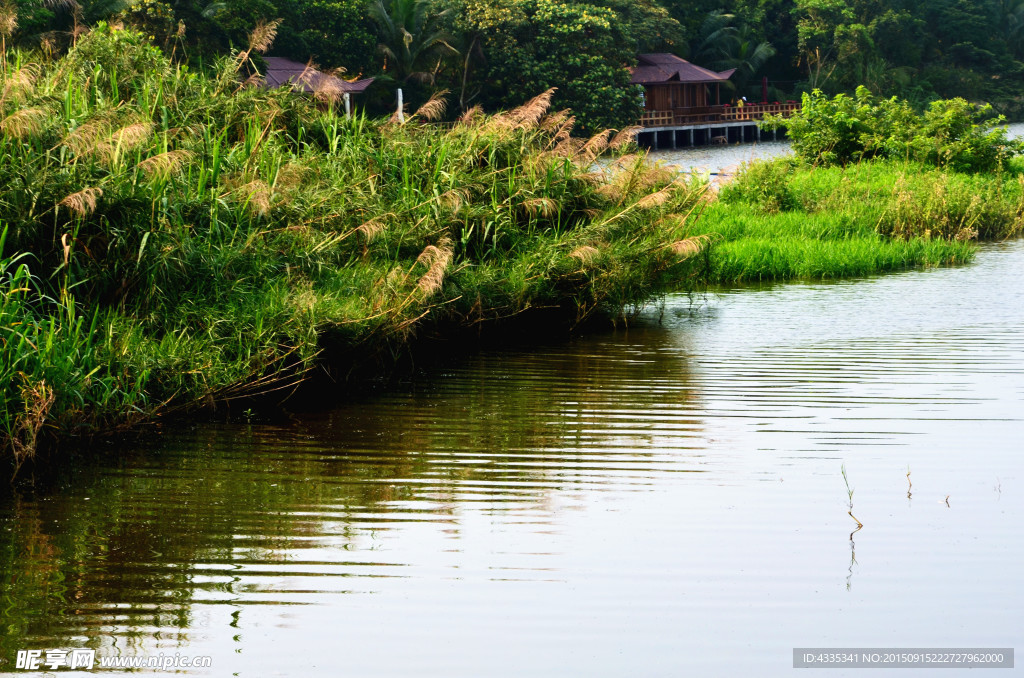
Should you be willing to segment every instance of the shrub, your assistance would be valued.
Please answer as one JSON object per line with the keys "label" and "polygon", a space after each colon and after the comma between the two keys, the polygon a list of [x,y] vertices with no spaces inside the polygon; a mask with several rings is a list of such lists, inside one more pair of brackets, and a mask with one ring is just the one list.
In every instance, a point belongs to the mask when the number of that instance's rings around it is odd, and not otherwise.
{"label": "shrub", "polygon": [[742,201],[752,205],[765,214],[774,214],[792,209],[797,206],[797,201],[789,183],[789,178],[795,167],[795,163],[790,157],[770,160],[757,160],[744,165],[736,179],[722,190],[721,197],[726,202]]}
{"label": "shrub", "polygon": [[995,170],[1024,149],[1024,143],[1007,138],[1002,116],[997,116],[990,105],[977,106],[962,99],[952,99],[933,102],[923,115],[916,114],[907,102],[896,98],[877,100],[865,87],[859,87],[853,97],[843,94],[830,98],[819,90],[803,95],[802,110],[790,118],[771,118],[764,123],[768,128],[783,126],[787,127],[796,155],[810,162],[828,165],[842,165],[873,157],[912,160],[964,172],[982,172]]}

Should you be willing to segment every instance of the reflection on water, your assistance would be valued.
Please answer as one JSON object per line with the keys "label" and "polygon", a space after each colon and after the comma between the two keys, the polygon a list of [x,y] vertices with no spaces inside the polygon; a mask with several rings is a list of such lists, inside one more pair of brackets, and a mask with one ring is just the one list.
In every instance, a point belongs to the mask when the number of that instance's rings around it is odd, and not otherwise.
{"label": "reflection on water", "polygon": [[[0,503],[1,657],[10,661],[18,648],[93,647],[103,656],[172,653],[213,656],[211,675],[414,675],[455,676],[790,675],[793,646],[1022,646],[1019,525],[1024,516],[1024,422],[1024,243],[986,247],[976,265],[837,284],[794,284],[728,291],[695,301],[679,296],[626,331],[511,351],[483,353],[421,375],[407,386],[281,424],[170,427],[156,440],[108,450],[52,483],[12,490]],[[851,511],[864,526],[852,535]]]}

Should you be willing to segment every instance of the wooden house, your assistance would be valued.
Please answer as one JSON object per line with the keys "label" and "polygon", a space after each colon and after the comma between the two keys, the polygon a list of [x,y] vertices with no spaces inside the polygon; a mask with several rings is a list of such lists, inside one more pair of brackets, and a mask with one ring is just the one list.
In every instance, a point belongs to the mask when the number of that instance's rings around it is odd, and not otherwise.
{"label": "wooden house", "polygon": [[639,54],[638,65],[631,71],[631,83],[645,87],[645,110],[649,112],[683,112],[678,109],[703,109],[721,104],[721,83],[727,81],[736,70],[716,72],[695,65],[670,53]]}

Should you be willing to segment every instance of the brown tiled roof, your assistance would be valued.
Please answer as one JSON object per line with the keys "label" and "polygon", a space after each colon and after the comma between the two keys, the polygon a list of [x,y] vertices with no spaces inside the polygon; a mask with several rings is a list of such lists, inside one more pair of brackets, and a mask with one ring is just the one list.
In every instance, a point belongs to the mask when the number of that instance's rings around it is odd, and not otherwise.
{"label": "brown tiled roof", "polygon": [[374,81],[373,77],[349,82],[311,68],[305,64],[280,57],[264,57],[267,67],[265,78],[268,87],[279,87],[291,83],[297,84],[298,88],[306,92],[313,92],[336,88],[340,93],[361,93]]}
{"label": "brown tiled roof", "polygon": [[725,81],[734,73],[735,69],[717,73],[695,65],[681,58],[669,53],[639,54],[638,64],[631,72],[631,83],[638,84],[652,84],[678,82],[685,83],[709,83]]}

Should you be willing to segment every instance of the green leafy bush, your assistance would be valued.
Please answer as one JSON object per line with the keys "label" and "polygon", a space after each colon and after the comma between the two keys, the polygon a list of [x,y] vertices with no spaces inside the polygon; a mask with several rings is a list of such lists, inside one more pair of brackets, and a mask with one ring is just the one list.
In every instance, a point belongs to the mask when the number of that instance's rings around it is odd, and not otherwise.
{"label": "green leafy bush", "polygon": [[1020,141],[1008,139],[1002,116],[997,116],[990,105],[978,106],[961,99],[934,101],[922,115],[918,115],[906,101],[897,98],[877,99],[865,87],[859,87],[853,97],[842,93],[830,98],[818,90],[803,96],[802,111],[789,118],[771,118],[764,123],[768,127],[786,127],[793,142],[794,152],[800,157],[815,164],[840,165],[875,157],[917,161],[964,172],[993,171],[1024,149]]}
{"label": "green leafy bush", "polygon": [[792,209],[797,206],[797,201],[789,183],[789,178],[794,169],[795,163],[791,157],[771,160],[756,160],[745,165],[735,180],[722,189],[721,198],[727,202],[747,202],[767,214],[774,214]]}

